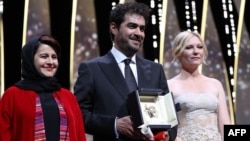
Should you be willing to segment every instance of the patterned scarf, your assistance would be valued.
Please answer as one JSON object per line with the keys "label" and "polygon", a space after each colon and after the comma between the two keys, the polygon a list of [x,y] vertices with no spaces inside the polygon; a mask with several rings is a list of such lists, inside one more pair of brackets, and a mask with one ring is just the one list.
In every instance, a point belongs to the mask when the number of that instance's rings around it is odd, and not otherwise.
{"label": "patterned scarf", "polygon": [[[36,113],[35,118],[35,135],[34,140],[37,141],[46,141],[45,128],[43,115],[41,103],[39,98],[37,98],[36,101]],[[56,100],[59,110],[60,116],[60,137],[59,141],[69,141],[68,123],[67,116],[63,107],[59,100],[56,97],[55,101]]]}

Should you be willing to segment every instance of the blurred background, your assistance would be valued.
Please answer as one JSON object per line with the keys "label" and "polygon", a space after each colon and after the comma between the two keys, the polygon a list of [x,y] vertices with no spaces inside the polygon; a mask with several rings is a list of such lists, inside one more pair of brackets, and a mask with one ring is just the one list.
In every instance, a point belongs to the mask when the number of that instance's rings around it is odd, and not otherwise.
{"label": "blurred background", "polygon": [[168,80],[179,72],[179,64],[172,63],[171,50],[171,44],[176,34],[184,30],[190,30],[199,32],[204,40],[208,48],[209,54],[207,61],[208,64],[201,67],[201,71],[206,75],[219,79],[223,84],[225,90],[231,117],[232,123],[239,124],[250,124],[250,93],[250,58],[250,45],[249,41],[250,19],[250,11],[246,7],[250,7],[250,1],[244,0],[107,0],[103,1],[99,0],[6,0],[0,0],[0,85],[1,95],[10,86],[21,79],[21,49],[25,42],[33,37],[43,34],[50,34],[57,38],[62,46],[62,60],[57,77],[63,87],[67,88],[73,91],[73,87],[77,76],[77,70],[80,62],[88,60],[104,54],[113,46],[109,34],[109,27],[108,23],[110,10],[117,4],[133,1],[141,2],[150,6],[152,10],[150,22],[146,30],[146,37],[143,48],[137,53],[143,57],[154,61],[163,65]]}

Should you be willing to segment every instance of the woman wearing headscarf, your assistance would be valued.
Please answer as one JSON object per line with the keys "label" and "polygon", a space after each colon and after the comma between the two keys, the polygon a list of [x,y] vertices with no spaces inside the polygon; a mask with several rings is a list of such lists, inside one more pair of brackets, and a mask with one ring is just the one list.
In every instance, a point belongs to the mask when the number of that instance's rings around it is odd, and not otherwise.
{"label": "woman wearing headscarf", "polygon": [[0,141],[44,141],[85,141],[86,139],[82,115],[78,104],[76,98],[71,91],[61,87],[55,76],[59,66],[61,48],[59,42],[51,36],[47,35],[42,35],[27,42],[22,49],[22,63],[21,74],[23,79],[7,89],[4,93],[0,101]]}

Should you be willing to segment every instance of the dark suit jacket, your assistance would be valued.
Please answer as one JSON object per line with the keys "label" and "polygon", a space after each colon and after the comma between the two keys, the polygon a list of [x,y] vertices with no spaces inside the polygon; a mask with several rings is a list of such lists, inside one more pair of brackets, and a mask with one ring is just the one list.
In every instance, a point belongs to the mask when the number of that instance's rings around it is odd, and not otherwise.
{"label": "dark suit jacket", "polygon": [[[76,95],[81,108],[85,123],[85,129],[87,133],[94,135],[94,141],[101,141],[105,140],[109,141],[116,140],[116,136],[114,130],[115,124],[115,118],[127,114],[127,110],[124,106],[129,92],[124,78],[116,61],[111,52],[108,52],[107,54],[101,57],[98,57],[87,62],[82,62],[79,67],[78,74],[78,78],[74,87],[74,94]],[[163,68],[160,64],[144,59],[136,57],[137,68],[138,74],[138,88],[156,88],[164,90],[166,92],[168,92],[168,88],[166,78],[164,73]],[[127,140],[120,136],[120,140]],[[176,129],[174,132],[174,138],[176,135]]]}

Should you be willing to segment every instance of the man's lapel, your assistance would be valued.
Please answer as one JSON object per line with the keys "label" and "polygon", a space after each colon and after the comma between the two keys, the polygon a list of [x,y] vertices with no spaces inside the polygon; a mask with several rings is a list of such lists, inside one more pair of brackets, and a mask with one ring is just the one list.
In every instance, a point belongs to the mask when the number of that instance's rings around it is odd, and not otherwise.
{"label": "man's lapel", "polygon": [[[106,76],[106,77],[118,92],[123,98],[123,99],[127,99],[127,95],[129,92],[127,86],[127,85],[120,69],[111,52],[108,53],[108,54],[104,56],[105,62],[106,63],[101,63],[99,64],[102,70]],[[103,84],[104,86],[105,88],[105,84]]]}
{"label": "man's lapel", "polygon": [[148,87],[147,86],[147,84],[150,84],[152,73],[150,67],[151,69],[151,65],[147,64],[145,64],[145,60],[144,62],[141,58],[137,57],[136,59],[137,59],[136,61],[137,65],[138,81],[138,85],[139,89],[142,88]]}

